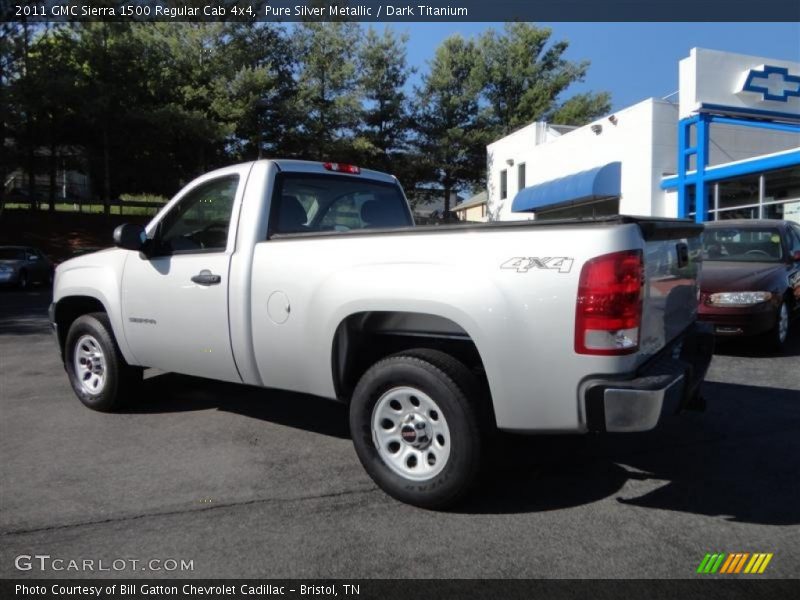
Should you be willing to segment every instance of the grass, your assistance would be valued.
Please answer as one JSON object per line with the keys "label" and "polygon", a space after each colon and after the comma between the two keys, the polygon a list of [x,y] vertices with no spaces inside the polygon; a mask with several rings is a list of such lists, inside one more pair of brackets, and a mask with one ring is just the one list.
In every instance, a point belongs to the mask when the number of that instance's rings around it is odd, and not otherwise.
{"label": "grass", "polygon": [[[110,205],[110,215],[127,216],[154,216],[162,206],[145,207],[139,206],[127,206],[123,203],[118,205]],[[55,203],[55,211],[60,212],[90,214],[102,214],[105,207],[101,204],[87,204]],[[9,210],[29,210],[29,205],[25,203],[5,203],[5,208]],[[34,212],[49,212],[49,204],[45,202],[40,204],[39,210]]]}

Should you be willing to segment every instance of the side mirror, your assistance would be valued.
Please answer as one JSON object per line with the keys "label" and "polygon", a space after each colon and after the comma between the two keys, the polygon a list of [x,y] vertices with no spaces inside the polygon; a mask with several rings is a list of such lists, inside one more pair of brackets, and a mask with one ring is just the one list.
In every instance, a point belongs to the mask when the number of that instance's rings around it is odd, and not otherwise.
{"label": "side mirror", "polygon": [[142,251],[145,245],[147,238],[144,228],[140,225],[127,223],[116,227],[113,233],[114,242],[116,246],[125,249],[137,251]]}
{"label": "side mirror", "polygon": [[35,255],[30,255],[26,258],[28,258],[28,261],[38,261],[39,259],[39,257]]}

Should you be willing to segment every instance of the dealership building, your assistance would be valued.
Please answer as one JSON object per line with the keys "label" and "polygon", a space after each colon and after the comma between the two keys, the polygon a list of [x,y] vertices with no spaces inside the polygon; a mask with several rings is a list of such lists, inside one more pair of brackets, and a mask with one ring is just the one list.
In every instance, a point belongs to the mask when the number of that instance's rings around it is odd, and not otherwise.
{"label": "dealership building", "polygon": [[577,128],[535,122],[487,146],[488,213],[497,220],[564,218],[620,214],[694,218],[697,222],[735,218],[782,218],[800,222],[800,63],[696,48],[679,65],[679,91],[666,99],[651,98]]}

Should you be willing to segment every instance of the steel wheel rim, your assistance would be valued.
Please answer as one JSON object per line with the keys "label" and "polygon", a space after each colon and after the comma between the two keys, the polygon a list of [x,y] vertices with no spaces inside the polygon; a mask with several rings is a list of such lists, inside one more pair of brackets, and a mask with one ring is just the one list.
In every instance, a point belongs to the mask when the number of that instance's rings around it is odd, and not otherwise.
{"label": "steel wheel rim", "polygon": [[788,310],[785,302],[781,307],[779,315],[778,334],[779,340],[782,344],[788,336],[789,320]]}
{"label": "steel wheel rim", "polygon": [[378,399],[372,413],[372,427],[373,441],[380,457],[389,468],[401,477],[416,481],[430,480],[438,475],[446,467],[450,455],[451,441],[449,428],[444,415],[437,403],[427,394],[416,388],[404,386],[390,389]]}
{"label": "steel wheel rim", "polygon": [[75,345],[73,361],[74,371],[82,390],[93,395],[99,394],[103,391],[106,380],[106,361],[104,353],[96,338],[87,334],[80,337]]}

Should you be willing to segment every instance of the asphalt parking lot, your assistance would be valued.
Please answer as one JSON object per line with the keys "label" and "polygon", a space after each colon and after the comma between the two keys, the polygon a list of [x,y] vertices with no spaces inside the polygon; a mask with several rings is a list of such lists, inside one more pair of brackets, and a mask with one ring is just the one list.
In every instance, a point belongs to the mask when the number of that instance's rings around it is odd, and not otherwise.
{"label": "asphalt parking lot", "polygon": [[[598,437],[505,438],[482,488],[468,503],[449,513],[428,512],[398,503],[379,491],[361,468],[348,437],[345,407],[296,394],[236,386],[169,374],[150,374],[141,403],[122,414],[101,414],[86,410],[72,394],[46,323],[47,291],[16,292],[0,290],[0,577],[146,576],[320,578],[437,577],[462,578],[563,577],[690,578],[706,552],[769,552],[775,555],[763,577],[800,577],[800,332],[797,327],[785,357],[763,357],[747,343],[724,347],[714,359],[704,391],[709,406],[705,414],[686,414],[647,434]],[[68,560],[163,559],[192,560],[192,572],[126,570],[122,572],[17,571],[15,556],[44,554]]]}

